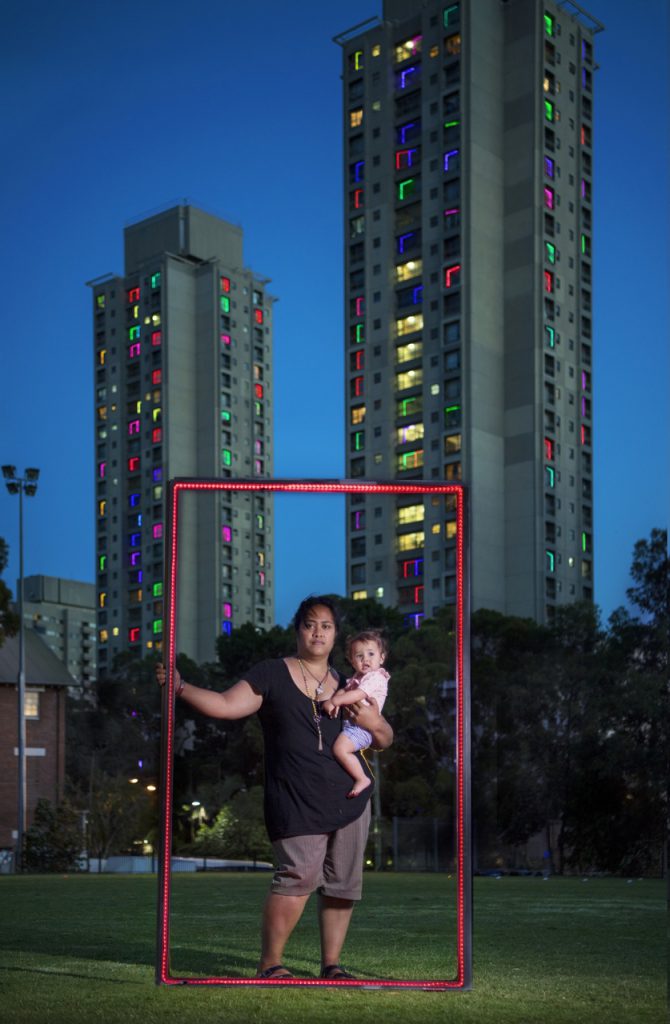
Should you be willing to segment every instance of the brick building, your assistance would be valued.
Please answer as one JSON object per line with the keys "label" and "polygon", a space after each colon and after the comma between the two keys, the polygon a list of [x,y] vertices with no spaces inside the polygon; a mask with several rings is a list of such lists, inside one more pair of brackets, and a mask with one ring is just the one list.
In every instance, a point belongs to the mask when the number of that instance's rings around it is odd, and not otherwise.
{"label": "brick building", "polygon": [[[30,826],[38,799],[45,798],[55,804],[64,794],[65,770],[65,711],[67,688],[77,685],[63,664],[33,630],[25,630],[26,698],[25,702],[27,783],[26,822]],[[13,848],[16,837],[18,798],[18,755],[17,692],[19,649],[18,637],[6,639],[0,650],[0,849]]]}

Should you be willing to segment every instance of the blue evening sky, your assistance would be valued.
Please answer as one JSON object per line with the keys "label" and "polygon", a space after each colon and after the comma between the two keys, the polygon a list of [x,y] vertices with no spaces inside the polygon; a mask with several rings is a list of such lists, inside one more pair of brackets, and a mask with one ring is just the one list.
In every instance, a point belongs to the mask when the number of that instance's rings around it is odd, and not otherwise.
{"label": "blue evening sky", "polygon": [[[123,273],[122,229],[129,222],[183,198],[243,227],[246,264],[273,281],[269,289],[280,299],[275,308],[275,477],[330,478],[344,475],[340,50],[330,38],[381,11],[381,0],[359,0],[226,3],[218,0],[54,4],[45,0],[9,0],[4,9],[0,46],[3,236],[1,335],[0,462],[42,468],[38,495],[25,503],[25,573],[94,580],[92,319],[90,293],[84,282],[108,272]],[[633,543],[668,521],[667,323],[668,15],[666,0],[647,0],[633,9],[625,0],[584,0],[583,6],[607,25],[594,44],[599,69],[595,81],[594,399],[596,599],[606,618],[625,598]],[[344,590],[344,542],[341,498],[281,498],[276,560],[278,621],[285,622],[303,593]],[[10,564],[4,578],[13,590],[18,572],[18,500],[0,490],[0,533],[10,544]]]}

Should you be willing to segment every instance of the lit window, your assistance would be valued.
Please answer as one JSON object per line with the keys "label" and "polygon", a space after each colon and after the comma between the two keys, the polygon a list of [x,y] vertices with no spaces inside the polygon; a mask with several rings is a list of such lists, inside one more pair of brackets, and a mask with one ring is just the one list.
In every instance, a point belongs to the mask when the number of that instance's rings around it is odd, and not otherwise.
{"label": "lit window", "polygon": [[554,118],[554,107],[553,103],[549,99],[545,99],[544,103],[545,115],[545,119],[548,121],[553,122]]}
{"label": "lit window", "polygon": [[398,509],[396,518],[398,524],[404,524],[418,522],[422,522],[425,517],[425,508],[423,503],[403,507]]}
{"label": "lit window", "polygon": [[421,368],[416,368],[396,375],[396,390],[401,391],[406,389],[421,386],[423,379],[423,373]]}
{"label": "lit window", "polygon": [[229,278],[225,276],[221,276],[220,282],[221,284],[221,291],[224,293],[229,293],[231,289],[231,282]]}
{"label": "lit window", "polygon": [[550,293],[554,292],[554,280],[552,272],[545,270],[544,273],[544,288],[545,292]]}
{"label": "lit window", "polygon": [[417,35],[406,40],[400,43],[395,46],[395,62],[399,63],[411,58],[421,51],[422,35]]}
{"label": "lit window", "polygon": [[407,551],[423,547],[424,545],[425,535],[423,530],[404,534],[397,537],[397,551]]}
{"label": "lit window", "polygon": [[256,383],[254,386],[254,391],[256,399],[262,400],[264,396],[264,388],[262,384]]}
{"label": "lit window", "polygon": [[363,108],[357,108],[350,111],[349,114],[349,123],[351,128],[355,128],[361,126],[363,122]]}
{"label": "lit window", "polygon": [[229,467],[232,463],[232,454],[230,450],[223,448],[222,451],[222,459],[223,465]]}
{"label": "lit window", "polygon": [[547,186],[545,186],[543,190],[544,200],[544,204],[547,209],[552,210],[554,209],[555,201],[555,194],[553,189]]}
{"label": "lit window", "polygon": [[380,44],[375,44],[372,46],[371,53],[372,57],[376,57],[375,58],[379,56],[381,52],[381,48]]}
{"label": "lit window", "polygon": [[220,307],[222,313],[227,314],[230,312],[230,298],[223,294],[220,298]]}
{"label": "lit window", "polygon": [[462,440],[461,434],[453,434],[445,436],[445,453],[449,455],[461,452]]}
{"label": "lit window", "polygon": [[461,51],[461,36],[459,32],[446,37],[444,43],[445,51],[447,54],[452,56],[459,55]]}
{"label": "lit window", "polygon": [[96,295],[96,305],[98,309],[102,310],[105,308],[105,304],[106,298],[104,294]]}
{"label": "lit window", "polygon": [[366,408],[364,404],[360,406],[354,407],[351,410],[351,425],[358,425],[364,422],[365,418]]}
{"label": "lit window", "polygon": [[419,342],[411,342],[405,345],[398,346],[396,350],[396,362],[401,363],[421,357],[423,347],[422,342],[418,341]]}
{"label": "lit window", "polygon": [[105,591],[101,591],[98,596],[99,608],[105,608],[106,606],[107,593]]}
{"label": "lit window", "polygon": [[545,12],[544,17],[545,32],[548,37],[552,37],[554,34],[554,18],[549,14]]}
{"label": "lit window", "polygon": [[231,526],[227,525],[222,525],[222,541],[227,544],[232,543],[232,530]]}
{"label": "lit window", "polygon": [[403,444],[412,443],[424,438],[424,424],[420,422],[397,428],[396,433],[396,444]]}
{"label": "lit window", "polygon": [[454,540],[457,535],[457,523],[454,521],[447,521],[445,524],[445,536],[448,541]]}
{"label": "lit window", "polygon": [[411,260],[405,263],[396,266],[395,270],[397,282],[403,281],[411,279],[422,274],[422,259],[417,260]]}
{"label": "lit window", "polygon": [[99,643],[103,644],[108,642],[109,635],[107,629],[101,629],[99,632]]}
{"label": "lit window", "polygon": [[396,320],[396,330],[398,336],[402,336],[422,330],[423,326],[423,314],[415,314]]}
{"label": "lit window", "polygon": [[101,517],[105,517],[106,513],[106,500],[103,499],[98,502],[98,515]]}
{"label": "lit window", "polygon": [[554,264],[556,257],[556,248],[554,244],[547,241],[545,241],[545,251],[546,257],[549,263]]}
{"label": "lit window", "polygon": [[263,324],[264,319],[263,310],[257,307],[254,311],[254,316],[255,322],[259,324]]}
{"label": "lit window", "polygon": [[544,168],[546,176],[552,179],[554,178],[555,174],[554,162],[553,159],[545,155],[544,158]]}

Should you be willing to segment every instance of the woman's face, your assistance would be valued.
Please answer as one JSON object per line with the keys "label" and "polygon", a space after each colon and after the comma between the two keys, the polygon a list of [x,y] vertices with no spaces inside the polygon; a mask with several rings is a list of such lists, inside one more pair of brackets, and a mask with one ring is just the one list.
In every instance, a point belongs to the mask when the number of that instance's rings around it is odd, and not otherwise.
{"label": "woman's face", "polygon": [[307,658],[327,658],[332,650],[336,637],[336,627],[332,612],[325,606],[317,605],[308,611],[297,632],[297,641],[298,655]]}

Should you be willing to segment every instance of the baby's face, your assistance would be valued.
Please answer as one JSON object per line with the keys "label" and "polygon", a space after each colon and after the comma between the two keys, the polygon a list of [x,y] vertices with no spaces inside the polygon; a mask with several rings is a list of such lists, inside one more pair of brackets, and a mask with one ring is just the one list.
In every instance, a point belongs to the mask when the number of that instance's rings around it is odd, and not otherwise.
{"label": "baby's face", "polygon": [[384,659],[378,644],[374,641],[358,641],[352,644],[350,655],[350,661],[356,672],[362,673],[379,669],[383,664]]}

